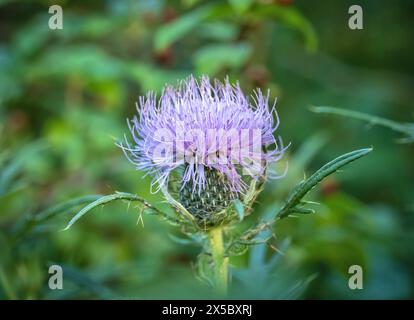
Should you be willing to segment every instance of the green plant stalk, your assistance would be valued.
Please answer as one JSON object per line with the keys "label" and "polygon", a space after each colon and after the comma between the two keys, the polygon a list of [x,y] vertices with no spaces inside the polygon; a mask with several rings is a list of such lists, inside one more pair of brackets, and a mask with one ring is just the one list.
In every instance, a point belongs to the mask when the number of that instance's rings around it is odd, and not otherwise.
{"label": "green plant stalk", "polygon": [[210,229],[208,233],[210,248],[214,265],[214,283],[217,294],[223,297],[227,295],[228,279],[228,257],[225,257],[225,253],[223,239],[223,231],[221,227]]}
{"label": "green plant stalk", "polygon": [[360,112],[352,110],[349,110],[338,108],[326,106],[311,106],[310,110],[316,113],[322,113],[333,114],[352,118],[369,122],[373,125],[379,125],[393,130],[398,132],[407,134],[412,136],[412,128],[410,123],[399,123],[399,122],[380,117]]}

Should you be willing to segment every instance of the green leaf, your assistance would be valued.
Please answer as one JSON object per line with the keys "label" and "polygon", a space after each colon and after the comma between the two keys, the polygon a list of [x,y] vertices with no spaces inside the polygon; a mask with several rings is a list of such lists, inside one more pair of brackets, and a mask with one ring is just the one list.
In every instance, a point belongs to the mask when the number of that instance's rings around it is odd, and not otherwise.
{"label": "green leaf", "polygon": [[333,114],[347,117],[365,121],[369,122],[372,125],[379,125],[390,129],[407,135],[408,136],[404,138],[405,142],[414,142],[414,123],[402,123],[376,116],[356,111],[326,106],[311,106],[310,110],[316,113],[320,113]]}
{"label": "green leaf", "polygon": [[24,166],[33,156],[46,148],[46,145],[44,141],[36,141],[25,146],[21,148],[21,149],[13,158],[9,160],[7,165],[1,168],[0,175],[0,196],[5,195],[16,181],[17,177],[22,171]]}
{"label": "green leaf", "polygon": [[304,40],[306,49],[310,52],[316,52],[318,45],[318,39],[315,31],[312,25],[299,11],[292,7],[285,7],[274,5],[260,5],[251,13],[255,16],[257,15],[261,17],[269,17],[281,22],[282,24],[287,26],[301,33]]}
{"label": "green leaf", "polygon": [[242,221],[244,218],[244,206],[242,202],[239,200],[237,199],[233,201],[233,205],[239,219],[239,221]]}
{"label": "green leaf", "polygon": [[90,195],[81,197],[69,200],[42,211],[36,214],[31,214],[22,218],[17,224],[15,232],[15,236],[18,238],[22,237],[25,233],[26,234],[33,229],[32,228],[39,224],[47,221],[55,216],[59,214],[64,213],[75,207],[89,203],[97,200],[103,196],[100,195]]}
{"label": "green leaf", "polygon": [[243,66],[247,61],[253,49],[247,43],[241,43],[239,44],[227,44],[207,45],[196,52],[193,57],[193,62],[198,74],[205,74],[214,75],[225,68],[230,68],[237,69]]}
{"label": "green leaf", "polygon": [[153,213],[161,216],[168,221],[174,223],[178,223],[175,219],[162,212],[151,205],[145,201],[145,200],[138,196],[130,193],[117,192],[117,193],[100,197],[100,198],[86,206],[74,216],[63,230],[63,231],[67,230],[76,222],[87,213],[93,209],[102,205],[104,205],[113,201],[120,200],[135,201],[140,203],[146,208],[150,209]]}
{"label": "green leaf", "polygon": [[186,235],[189,237],[187,238],[178,237],[172,234],[168,234],[169,238],[178,244],[187,245],[199,245],[203,243],[203,241],[201,237],[196,234],[194,234]]}
{"label": "green leaf", "polygon": [[225,22],[219,21],[212,22],[207,22],[200,25],[199,35],[203,38],[210,39],[216,41],[230,42],[236,39],[239,32],[238,27],[233,24]]}
{"label": "green leaf", "polygon": [[289,212],[289,214],[295,214],[293,213],[302,214],[310,214],[315,213],[315,210],[311,209],[298,207],[295,207],[287,212]]}
{"label": "green leaf", "polygon": [[312,213],[307,209],[303,208],[302,198],[321,181],[326,177],[339,169],[344,166],[366,155],[373,150],[371,148],[365,148],[348,153],[341,156],[331,161],[323,166],[307,179],[299,184],[290,194],[285,204],[275,217],[282,218],[288,216],[293,213]]}
{"label": "green leaf", "polygon": [[251,0],[228,0],[230,4],[234,9],[237,12],[242,13],[247,11],[253,3],[255,1]]}
{"label": "green leaf", "polygon": [[187,34],[208,17],[213,7],[211,6],[205,6],[194,10],[190,11],[177,19],[167,24],[163,25],[156,31],[154,41],[155,50],[159,52],[165,50],[169,46]]}
{"label": "green leaf", "polygon": [[16,56],[20,57],[29,56],[34,53],[40,50],[47,43],[51,36],[51,31],[48,26],[47,21],[50,18],[45,10],[45,14],[34,16],[31,20],[27,21],[19,28],[14,36],[11,44]]}
{"label": "green leaf", "polygon": [[240,238],[235,242],[239,243],[243,242],[248,243],[258,235],[273,225],[277,219],[280,219],[288,216],[293,213],[306,214],[313,213],[313,209],[303,208],[308,202],[301,199],[322,180],[342,167],[366,155],[373,150],[370,148],[365,148],[348,153],[341,156],[324,165],[310,177],[304,181],[301,182],[289,195],[284,205],[276,214],[273,218],[267,221],[258,223],[244,232]]}
{"label": "green leaf", "polygon": [[59,77],[76,76],[86,80],[98,80],[119,79],[123,74],[123,62],[109,55],[102,49],[89,45],[73,45],[75,46],[57,47],[51,48],[37,60],[34,60],[28,68],[26,76],[28,80],[34,81],[41,77]]}

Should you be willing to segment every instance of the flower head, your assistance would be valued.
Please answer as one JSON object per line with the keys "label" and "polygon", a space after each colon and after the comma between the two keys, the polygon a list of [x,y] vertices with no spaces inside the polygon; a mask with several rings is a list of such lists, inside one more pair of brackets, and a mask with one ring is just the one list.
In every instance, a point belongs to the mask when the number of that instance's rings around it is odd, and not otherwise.
{"label": "flower head", "polygon": [[[221,203],[224,208],[229,200],[240,197],[247,189],[249,180],[262,178],[269,164],[281,158],[283,151],[273,134],[279,123],[274,104],[269,111],[269,93],[264,96],[260,90],[256,90],[250,101],[242,91],[239,84],[232,85],[227,78],[223,84],[216,79],[212,85],[209,78],[205,76],[198,80],[191,76],[174,87],[166,85],[158,101],[154,93],[148,93],[146,97],[140,97],[137,107],[138,115],[128,122],[133,140],[132,145],[126,140],[125,145],[120,145],[128,158],[138,169],[143,170],[154,177],[152,186],[162,187],[167,186],[171,173],[181,169],[181,198],[195,199],[204,200],[200,207]],[[215,199],[208,202],[213,191]],[[223,196],[223,190],[225,195],[221,202],[219,198]]]}

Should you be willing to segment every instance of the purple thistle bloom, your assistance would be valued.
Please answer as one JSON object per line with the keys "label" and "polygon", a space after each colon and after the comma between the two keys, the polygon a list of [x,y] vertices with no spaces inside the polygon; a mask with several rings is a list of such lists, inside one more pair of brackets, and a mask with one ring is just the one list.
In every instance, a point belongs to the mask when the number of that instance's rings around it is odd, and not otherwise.
{"label": "purple thistle bloom", "polygon": [[263,177],[269,164],[280,159],[285,149],[280,147],[277,139],[273,135],[279,123],[274,104],[269,111],[269,93],[264,96],[260,90],[255,91],[252,102],[244,95],[238,83],[234,85],[230,84],[228,78],[223,84],[216,79],[212,85],[209,78],[205,76],[198,80],[191,76],[175,87],[166,86],[159,100],[157,100],[155,94],[151,92],[145,97],[140,97],[137,107],[138,115],[128,122],[133,141],[131,145],[125,137],[125,145],[120,145],[128,159],[139,169],[154,177],[152,188],[155,184],[159,188],[168,185],[170,174],[178,168],[183,168],[181,189],[191,186],[191,195],[200,194],[209,184],[209,172],[215,172],[215,179],[222,176],[225,184],[232,193],[241,194],[250,186],[242,176],[258,179]]}

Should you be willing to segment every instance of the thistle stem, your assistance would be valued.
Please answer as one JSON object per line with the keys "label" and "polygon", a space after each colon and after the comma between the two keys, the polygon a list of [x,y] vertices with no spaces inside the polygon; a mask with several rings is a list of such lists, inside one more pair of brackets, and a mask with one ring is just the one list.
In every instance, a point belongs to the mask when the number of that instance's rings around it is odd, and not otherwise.
{"label": "thistle stem", "polygon": [[216,291],[218,295],[223,296],[227,296],[228,276],[228,257],[225,257],[225,253],[223,239],[223,233],[222,228],[218,227],[210,230],[208,234],[209,236],[210,247],[212,255],[214,266],[214,282]]}

